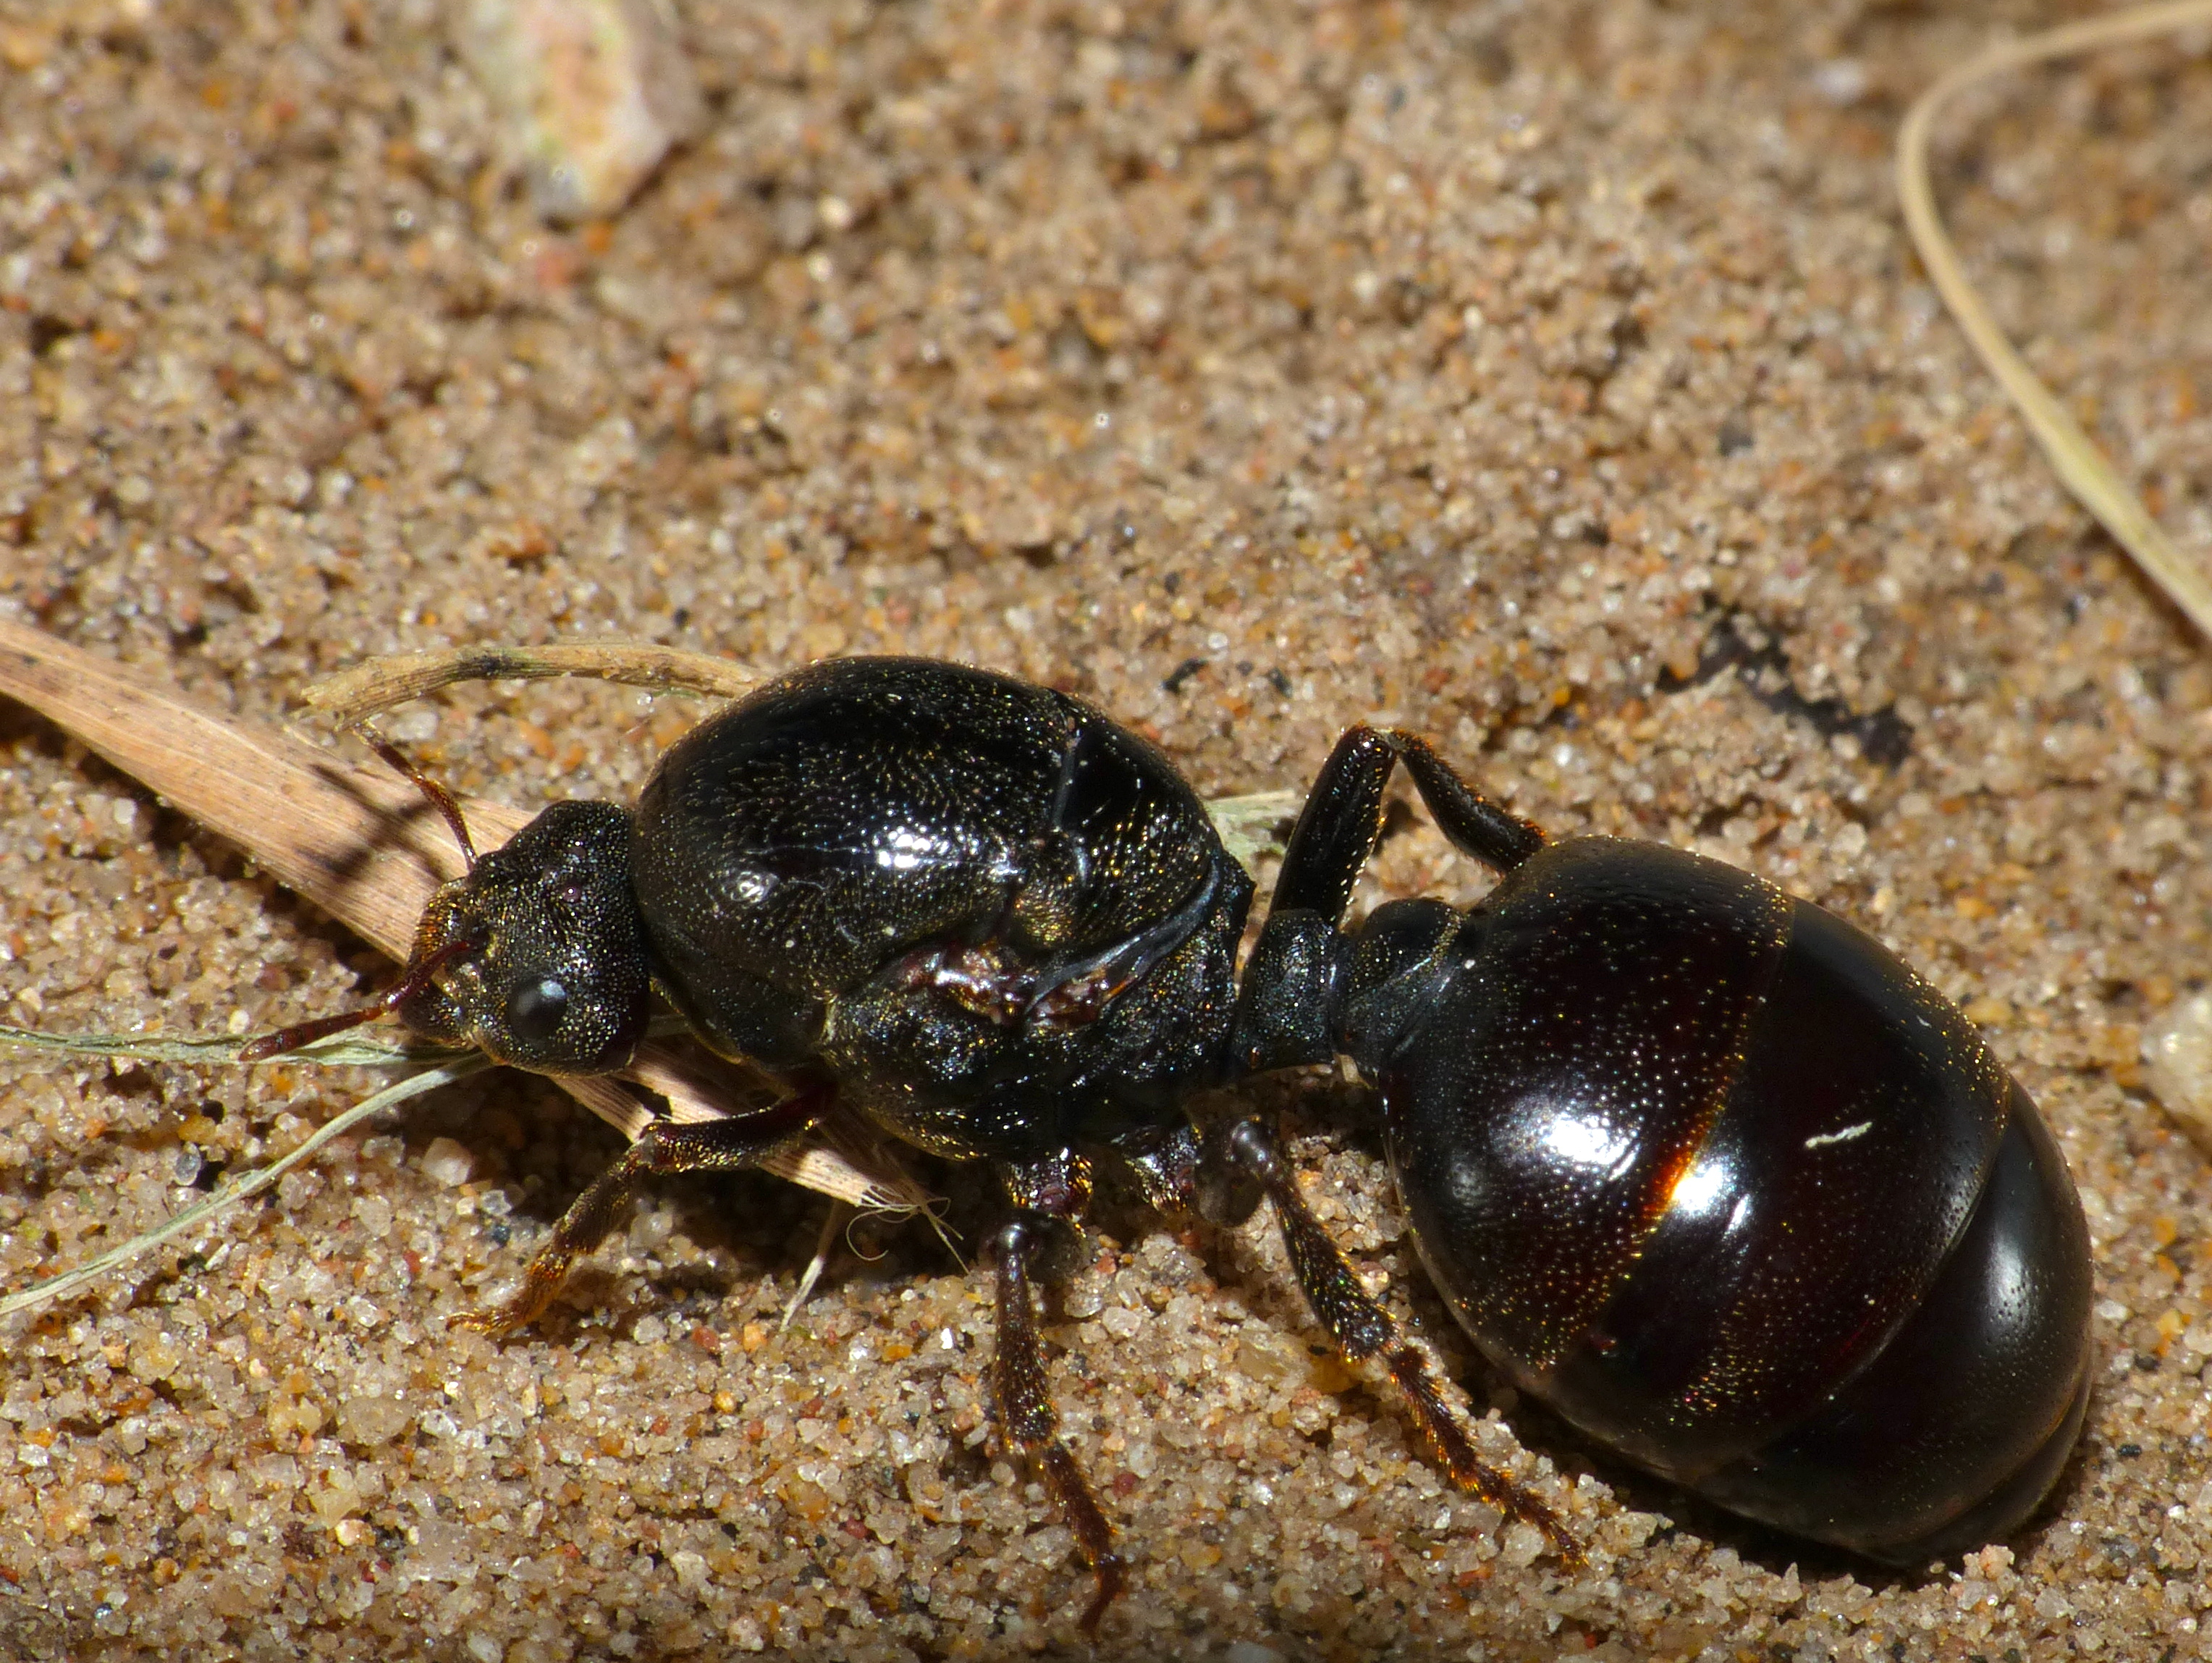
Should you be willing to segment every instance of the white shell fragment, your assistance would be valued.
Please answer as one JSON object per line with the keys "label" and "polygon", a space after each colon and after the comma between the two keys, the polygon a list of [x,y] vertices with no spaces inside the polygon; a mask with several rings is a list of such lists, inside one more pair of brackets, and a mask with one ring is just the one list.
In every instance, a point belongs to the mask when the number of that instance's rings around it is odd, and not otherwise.
{"label": "white shell fragment", "polygon": [[2204,992],[2175,1004],[2159,1024],[2146,1030],[2142,1045],[2148,1085],[2164,1108],[2199,1145],[2212,1152],[2212,992]]}
{"label": "white shell fragment", "polygon": [[456,47],[501,116],[513,159],[526,171],[538,211],[550,219],[573,220],[606,216],[619,209],[674,145],[696,131],[705,111],[696,76],[681,47],[672,15],[654,0],[464,0],[455,16]]}

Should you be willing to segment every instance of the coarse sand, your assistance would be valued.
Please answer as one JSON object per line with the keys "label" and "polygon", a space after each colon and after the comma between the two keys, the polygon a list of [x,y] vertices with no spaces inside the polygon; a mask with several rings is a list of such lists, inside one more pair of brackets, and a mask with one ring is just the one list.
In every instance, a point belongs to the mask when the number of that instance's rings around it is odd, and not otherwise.
{"label": "coarse sand", "polygon": [[[1154,737],[1207,793],[1302,788],[1343,724],[1379,717],[1419,730],[1540,824],[1657,838],[1731,859],[1869,925],[1966,1008],[2044,1108],[2079,1179],[2097,1254],[2096,1386],[2081,1449],[2034,1525],[1965,1562],[1896,1576],[1743,1526],[1622,1465],[1498,1385],[1427,1288],[1388,1181],[1370,1096],[1322,1070],[1263,1085],[1327,1221],[1472,1392],[1488,1447],[1559,1502],[1591,1550],[1580,1575],[1443,1483],[1390,1396],[1323,1357],[1270,1229],[1188,1230],[1115,1195],[1047,1331],[1057,1397],[1133,1566],[1097,1655],[1164,1659],[2188,1659],[2212,1595],[2207,1166],[2145,1092],[2140,1030],[2205,977],[2212,657],[2059,490],[1907,254],[1888,182],[1890,136],[1909,96],[1992,36],[2070,15],[2043,3],[1589,4],[682,0],[708,119],[619,217],[562,229],[534,219],[428,1],[0,0],[0,606],[240,716],[279,720],[305,682],[371,654],[476,642],[641,637],[783,667],[840,652],[942,654],[1067,687]],[[543,1082],[488,1075],[350,1141],[225,1227],[0,1332],[0,1657],[918,1660],[1080,1654],[1088,1577],[1039,1484],[992,1435],[988,1288],[920,1225],[865,1227],[783,1331],[827,1203],[766,1178],[665,1186],[538,1328],[500,1345],[444,1325],[503,1285],[619,1140]],[[1965,99],[1940,137],[1939,190],[2000,314],[2190,551],[2212,555],[2212,64],[2203,35],[2029,74]],[[357,1002],[389,966],[42,720],[0,708],[0,1020],[64,1032],[257,1030]],[[77,1064],[0,1058],[0,1287],[17,1288],[163,1215],[374,1088],[371,1075]],[[386,726],[453,788],[515,803],[632,794],[697,703],[562,684],[452,690]],[[1417,813],[1395,819],[1361,900],[1484,886]],[[925,1167],[970,1258],[993,1215],[977,1174]]]}

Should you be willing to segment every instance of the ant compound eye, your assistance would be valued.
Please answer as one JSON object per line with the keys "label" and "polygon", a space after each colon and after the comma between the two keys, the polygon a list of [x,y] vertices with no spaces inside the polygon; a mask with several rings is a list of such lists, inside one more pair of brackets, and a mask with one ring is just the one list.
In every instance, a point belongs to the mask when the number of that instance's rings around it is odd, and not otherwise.
{"label": "ant compound eye", "polygon": [[568,1009],[570,996],[563,982],[547,976],[521,984],[510,991],[507,1001],[506,1024],[511,1039],[525,1044],[539,1043],[550,1039],[558,1030]]}

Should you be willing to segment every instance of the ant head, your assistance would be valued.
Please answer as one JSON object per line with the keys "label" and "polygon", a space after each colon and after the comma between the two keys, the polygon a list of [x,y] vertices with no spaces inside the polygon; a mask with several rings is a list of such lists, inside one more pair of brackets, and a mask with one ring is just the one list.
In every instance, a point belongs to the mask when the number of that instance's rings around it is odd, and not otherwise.
{"label": "ant head", "polygon": [[649,952],[629,883],[629,818],[611,804],[577,801],[553,805],[498,851],[479,857],[456,801],[386,742],[363,728],[359,734],[386,763],[413,783],[450,825],[469,866],[466,874],[436,891],[419,921],[413,951],[400,981],[368,1007],[285,1028],[253,1040],[239,1052],[242,1061],[264,1060],[392,1013],[428,1038],[477,1047],[500,1063],[544,1074],[587,1076],[626,1067],[647,1024],[650,991]]}
{"label": "ant head", "polygon": [[642,1036],[649,1012],[650,974],[645,933],[630,890],[629,815],[612,803],[571,801],[548,807],[504,847],[477,859],[466,875],[441,887],[422,915],[396,1014],[429,1037],[477,1046],[499,1062],[549,1075],[594,1075],[622,1069]]}

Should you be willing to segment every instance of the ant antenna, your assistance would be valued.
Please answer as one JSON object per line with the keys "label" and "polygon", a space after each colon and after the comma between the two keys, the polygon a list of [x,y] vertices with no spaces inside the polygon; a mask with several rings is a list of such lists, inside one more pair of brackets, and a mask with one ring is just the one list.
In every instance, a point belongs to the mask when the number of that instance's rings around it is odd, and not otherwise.
{"label": "ant antenna", "polygon": [[[399,982],[365,1008],[285,1027],[248,1042],[239,1052],[239,1061],[249,1063],[261,1062],[394,1012],[428,989],[441,971],[465,953],[477,950],[481,942],[466,936],[450,941],[407,967]],[[413,783],[443,817],[455,838],[469,869],[477,863],[477,855],[458,802],[442,785],[425,775],[392,744],[362,722],[350,725],[351,730],[389,766]]]}
{"label": "ant antenna", "polygon": [[464,936],[447,942],[409,967],[400,981],[366,1007],[283,1028],[251,1040],[239,1051],[238,1061],[253,1063],[289,1052],[331,1034],[361,1026],[378,1017],[393,1012],[428,988],[441,972],[456,959],[478,948],[480,942]]}
{"label": "ant antenna", "polygon": [[463,854],[467,866],[472,869],[477,856],[459,807],[450,793],[440,783],[423,773],[392,744],[363,722],[352,725],[349,730],[368,746],[388,766],[412,783],[446,820]]}
{"label": "ant antenna", "polygon": [[[407,972],[369,1004],[329,1017],[319,1017],[247,1041],[239,1050],[239,1062],[264,1062],[384,1015],[389,1015],[429,986],[447,965],[483,945],[464,935],[407,966]],[[356,721],[351,731],[395,773],[410,779],[453,832],[453,842],[460,845],[460,859],[476,868],[476,847],[452,792],[405,758],[399,748],[362,721]]]}

